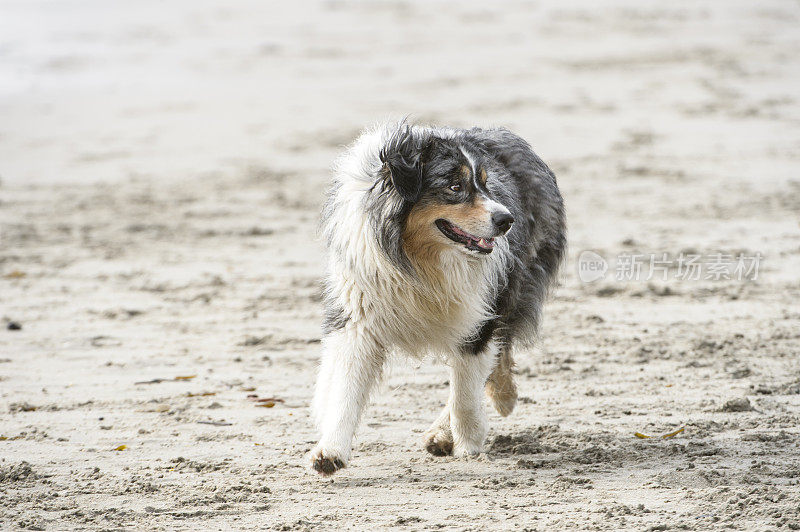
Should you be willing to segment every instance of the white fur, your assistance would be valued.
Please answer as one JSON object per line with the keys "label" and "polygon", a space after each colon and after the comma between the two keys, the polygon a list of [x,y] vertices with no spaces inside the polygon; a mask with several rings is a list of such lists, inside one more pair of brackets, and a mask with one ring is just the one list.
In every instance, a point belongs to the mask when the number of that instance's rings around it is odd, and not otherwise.
{"label": "white fur", "polygon": [[[338,304],[349,318],[345,326],[324,338],[321,366],[313,405],[322,437],[312,453],[312,460],[326,458],[347,464],[352,440],[362,412],[376,381],[380,378],[387,353],[397,351],[412,357],[421,357],[431,353],[443,357],[451,367],[451,392],[446,414],[440,416],[439,424],[449,421],[452,432],[455,456],[480,453],[486,432],[481,400],[485,383],[494,362],[496,351],[493,346],[481,355],[465,356],[458,349],[492,313],[489,306],[497,286],[501,286],[509,260],[508,241],[502,237],[496,239],[495,249],[491,254],[478,256],[455,244],[442,254],[440,268],[446,274],[435,279],[410,275],[390,260],[380,248],[364,207],[364,200],[381,167],[379,154],[391,126],[376,128],[363,134],[339,160],[335,168],[335,193],[323,231],[330,244],[327,278],[327,296]],[[493,201],[492,210],[506,209]]]}
{"label": "white fur", "polygon": [[495,361],[497,351],[493,343],[486,352],[479,355],[455,356],[451,358],[450,381],[450,397],[447,405],[450,415],[450,423],[453,439],[453,453],[456,457],[479,454],[482,450],[487,431],[487,424],[485,412],[482,406],[483,389]]}
{"label": "white fur", "polygon": [[498,213],[510,214],[510,211],[503,205],[491,199],[487,198],[485,201],[487,211],[493,214]]}

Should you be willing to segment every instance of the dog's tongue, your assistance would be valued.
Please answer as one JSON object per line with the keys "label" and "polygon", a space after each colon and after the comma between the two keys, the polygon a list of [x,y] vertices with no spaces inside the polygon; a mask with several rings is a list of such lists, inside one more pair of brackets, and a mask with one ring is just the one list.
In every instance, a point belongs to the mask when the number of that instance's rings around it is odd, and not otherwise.
{"label": "dog's tongue", "polygon": [[480,248],[486,250],[492,250],[495,244],[494,243],[494,239],[486,239],[482,238],[476,241],[476,245]]}
{"label": "dog's tongue", "polygon": [[457,226],[453,224],[449,224],[450,230],[457,234],[461,235],[468,243],[468,245],[472,245],[484,251],[489,251],[493,250],[495,243],[494,238],[479,238],[461,229]]}

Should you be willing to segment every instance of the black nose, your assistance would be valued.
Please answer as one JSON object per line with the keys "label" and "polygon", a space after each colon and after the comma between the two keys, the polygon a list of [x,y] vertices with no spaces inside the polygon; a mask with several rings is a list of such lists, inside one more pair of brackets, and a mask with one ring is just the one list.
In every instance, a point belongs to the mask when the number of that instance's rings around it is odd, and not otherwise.
{"label": "black nose", "polygon": [[501,233],[501,234],[505,234],[511,227],[514,221],[513,216],[506,212],[496,212],[492,214],[491,219],[493,223]]}

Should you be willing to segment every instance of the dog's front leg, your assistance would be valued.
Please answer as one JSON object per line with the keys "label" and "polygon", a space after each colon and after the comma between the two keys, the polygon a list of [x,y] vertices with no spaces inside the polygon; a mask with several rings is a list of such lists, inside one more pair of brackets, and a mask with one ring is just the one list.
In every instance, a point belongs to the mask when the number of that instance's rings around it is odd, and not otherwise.
{"label": "dog's front leg", "polygon": [[327,476],[346,466],[350,457],[352,440],[363,410],[375,383],[381,375],[385,357],[385,351],[371,334],[356,327],[351,326],[332,333],[323,340],[322,361],[314,401],[314,408],[321,437],[319,442],[310,453],[311,467],[321,474]]}
{"label": "dog's front leg", "polygon": [[485,350],[477,354],[462,352],[454,354],[451,359],[451,391],[449,403],[450,413],[450,423],[453,440],[453,455],[458,457],[481,454],[487,431],[486,415],[482,402],[484,386],[494,364],[496,352],[494,345],[490,343]]}

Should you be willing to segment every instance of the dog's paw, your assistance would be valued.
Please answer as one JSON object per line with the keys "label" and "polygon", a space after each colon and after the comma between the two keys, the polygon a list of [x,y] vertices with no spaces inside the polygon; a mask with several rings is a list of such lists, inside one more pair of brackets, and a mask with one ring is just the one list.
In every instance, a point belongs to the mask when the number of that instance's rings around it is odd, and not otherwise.
{"label": "dog's paw", "polygon": [[453,451],[453,456],[458,458],[473,457],[479,455],[483,452],[483,446],[478,444],[462,444],[458,445],[455,445]]}
{"label": "dog's paw", "polygon": [[496,371],[497,375],[493,373],[490,377],[485,386],[485,390],[486,394],[490,399],[497,412],[504,417],[508,416],[513,410],[517,401],[517,389],[513,380],[513,376],[510,372],[506,373]]}
{"label": "dog's paw", "polygon": [[453,454],[453,444],[452,435],[449,430],[437,427],[426,432],[423,439],[425,449],[431,454],[435,456],[447,456]]}
{"label": "dog's paw", "polygon": [[493,405],[498,413],[503,417],[509,416],[513,411],[517,401],[516,393],[512,396],[508,396],[497,398],[493,401]]}
{"label": "dog's paw", "polygon": [[345,459],[336,452],[322,449],[317,446],[309,455],[310,468],[323,476],[329,476],[341,469],[345,468],[347,464]]}

